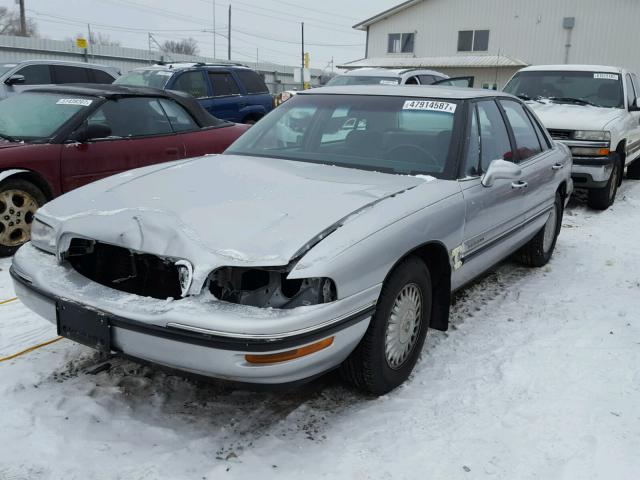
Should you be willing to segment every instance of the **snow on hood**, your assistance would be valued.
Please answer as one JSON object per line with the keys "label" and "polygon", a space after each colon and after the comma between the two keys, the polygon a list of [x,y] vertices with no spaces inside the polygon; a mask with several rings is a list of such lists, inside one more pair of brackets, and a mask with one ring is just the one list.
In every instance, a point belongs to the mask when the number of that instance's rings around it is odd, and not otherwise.
{"label": "snow on hood", "polygon": [[411,176],[396,175],[323,165],[274,159],[229,155],[203,157],[138,174],[140,170],[122,174],[99,183],[82,188],[60,197],[42,208],[39,215],[58,225],[58,233],[67,232],[145,252],[191,260],[194,264],[219,265],[286,265],[303,246],[347,217],[389,196],[424,183],[429,180]]}
{"label": "snow on hood", "polygon": [[624,111],[620,109],[555,103],[551,102],[540,103],[535,101],[526,102],[538,116],[546,128],[551,129],[582,130],[602,130],[611,121],[624,114]]}

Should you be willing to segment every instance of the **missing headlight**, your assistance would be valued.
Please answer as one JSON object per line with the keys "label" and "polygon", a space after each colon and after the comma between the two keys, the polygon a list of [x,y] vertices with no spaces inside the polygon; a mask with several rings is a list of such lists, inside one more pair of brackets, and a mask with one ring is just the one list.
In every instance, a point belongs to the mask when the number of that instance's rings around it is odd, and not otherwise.
{"label": "missing headlight", "polygon": [[228,302],[258,307],[267,307],[287,309],[330,302],[336,299],[336,290],[333,281],[327,278],[287,279],[289,272],[285,269],[222,267],[213,272],[209,279],[209,289],[216,298]]}

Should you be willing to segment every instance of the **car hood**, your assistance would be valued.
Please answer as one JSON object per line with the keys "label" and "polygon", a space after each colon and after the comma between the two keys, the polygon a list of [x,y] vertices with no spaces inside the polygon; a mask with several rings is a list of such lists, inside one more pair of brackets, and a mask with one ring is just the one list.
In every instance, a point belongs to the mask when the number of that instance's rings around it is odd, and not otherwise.
{"label": "car hood", "polygon": [[604,129],[607,124],[625,113],[621,109],[586,106],[548,102],[541,103],[534,101],[526,102],[538,116],[547,129],[578,130],[599,130]]}
{"label": "car hood", "polygon": [[[230,155],[204,157],[127,172],[87,186],[62,196],[45,206],[38,214],[42,220],[54,224],[59,237],[81,236],[126,247],[134,250],[189,260],[206,268],[216,265],[286,265],[294,258],[302,254],[316,241],[329,234],[351,215],[391,196],[424,183],[425,179],[412,176],[395,175],[340,167],[275,159]],[[59,241],[64,246],[64,237]]]}

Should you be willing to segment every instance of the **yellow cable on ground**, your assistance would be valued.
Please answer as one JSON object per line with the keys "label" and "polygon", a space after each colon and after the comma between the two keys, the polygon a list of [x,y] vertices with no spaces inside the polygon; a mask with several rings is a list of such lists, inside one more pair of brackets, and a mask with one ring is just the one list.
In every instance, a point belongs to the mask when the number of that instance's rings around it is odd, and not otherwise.
{"label": "yellow cable on ground", "polygon": [[15,297],[2,301],[0,301],[0,305],[6,304],[14,301],[17,300],[17,297]]}
{"label": "yellow cable on ground", "polygon": [[30,352],[37,349],[51,344],[63,339],[64,337],[60,336],[55,338],[39,344],[25,349],[14,354],[4,357],[0,357],[0,362],[8,361],[15,358],[19,356]]}

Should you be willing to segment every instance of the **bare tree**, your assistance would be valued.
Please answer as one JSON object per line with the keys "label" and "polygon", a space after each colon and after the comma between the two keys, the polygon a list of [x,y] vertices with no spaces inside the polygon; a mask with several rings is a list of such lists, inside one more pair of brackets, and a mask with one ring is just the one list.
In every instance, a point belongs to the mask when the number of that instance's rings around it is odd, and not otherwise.
{"label": "bare tree", "polygon": [[[20,16],[19,12],[13,11],[5,7],[0,7],[0,35],[21,35]],[[26,36],[37,36],[37,25],[33,19],[27,17],[26,23],[27,29]]]}
{"label": "bare tree", "polygon": [[192,55],[197,55],[199,51],[197,41],[193,38],[189,37],[189,38],[178,41],[174,41],[170,40],[166,41],[162,44],[162,50],[166,52],[179,54]]}

